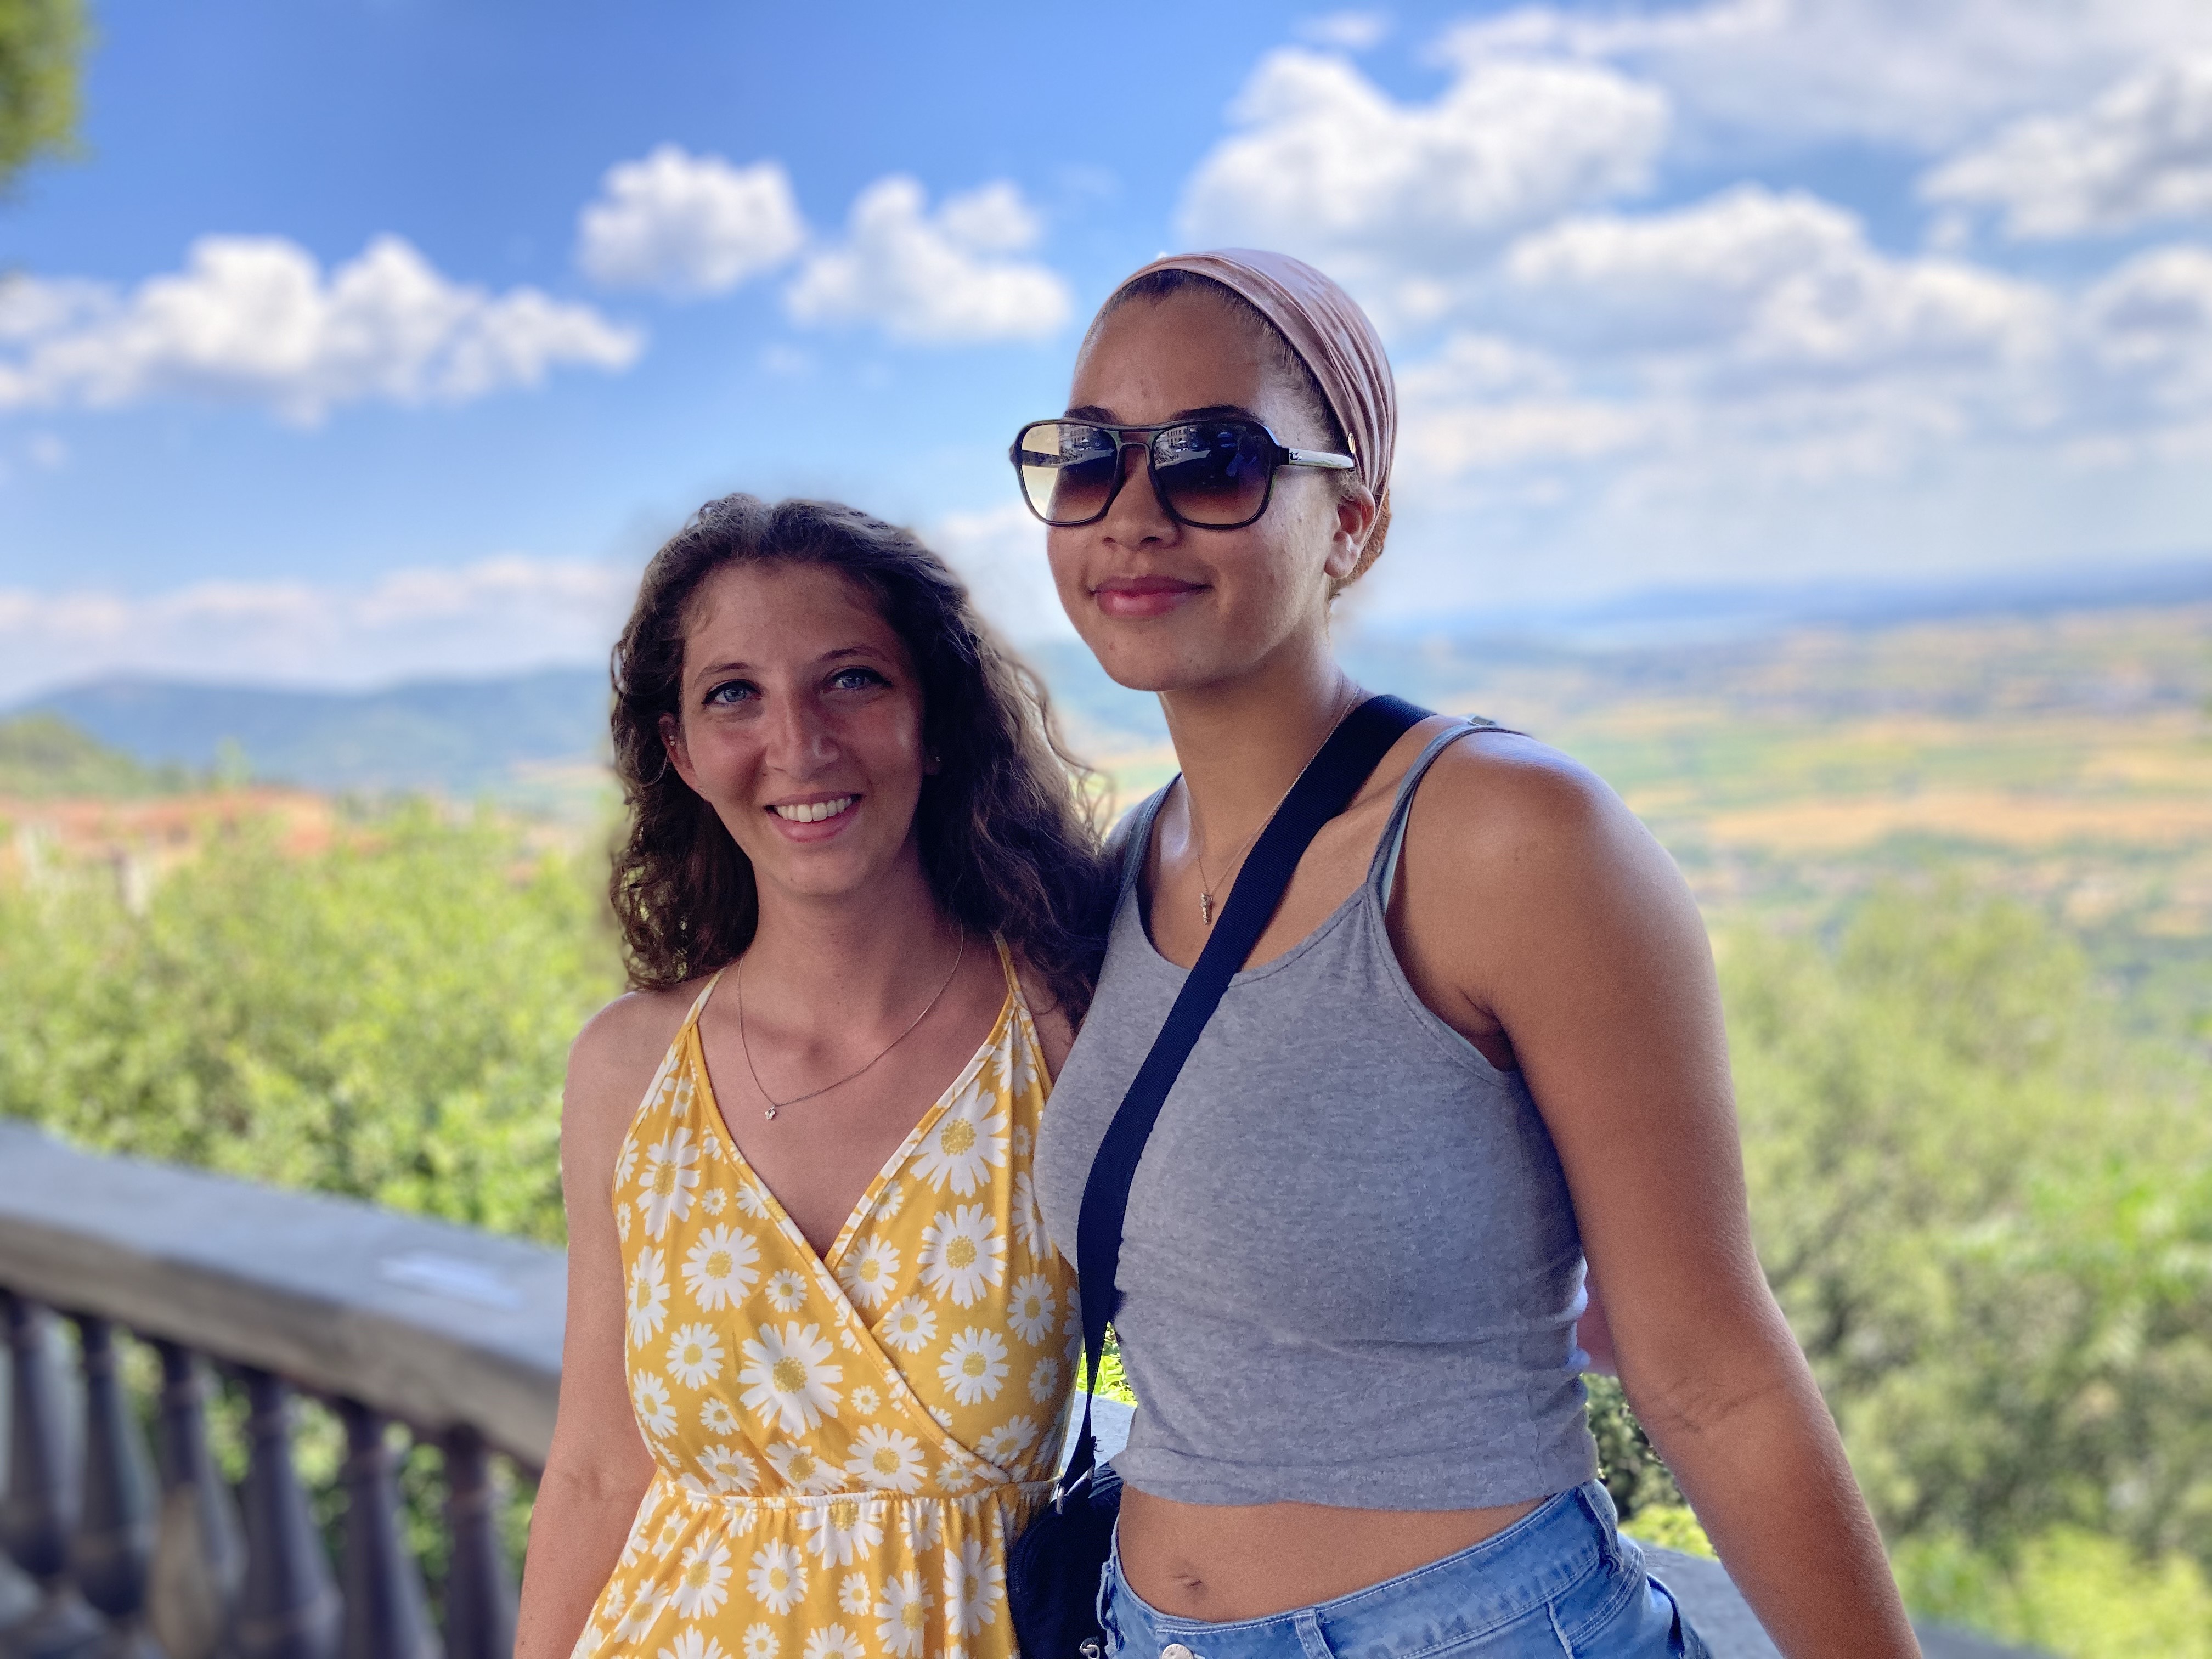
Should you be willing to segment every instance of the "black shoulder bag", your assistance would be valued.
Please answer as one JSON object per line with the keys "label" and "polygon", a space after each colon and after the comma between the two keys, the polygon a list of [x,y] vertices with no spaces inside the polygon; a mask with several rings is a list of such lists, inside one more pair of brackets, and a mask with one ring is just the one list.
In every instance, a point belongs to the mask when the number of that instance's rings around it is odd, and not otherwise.
{"label": "black shoulder bag", "polygon": [[1125,1213],[1133,1175],[1166,1097],[1226,989],[1271,920],[1301,858],[1322,825],[1343,811],[1391,746],[1430,712],[1385,695],[1363,702],[1345,717],[1300,776],[1257,839],[1194,967],[1103,1139],[1089,1176],[1078,1220],[1078,1267],[1085,1362],[1084,1417],[1075,1449],[1050,1503],[1024,1531],[1009,1554],[1008,1596],[1015,1632],[1024,1659],[1098,1659],[1104,1644],[1096,1605],[1122,1492],[1118,1474],[1097,1462],[1090,1413],[1108,1325],[1120,1302],[1115,1283]]}

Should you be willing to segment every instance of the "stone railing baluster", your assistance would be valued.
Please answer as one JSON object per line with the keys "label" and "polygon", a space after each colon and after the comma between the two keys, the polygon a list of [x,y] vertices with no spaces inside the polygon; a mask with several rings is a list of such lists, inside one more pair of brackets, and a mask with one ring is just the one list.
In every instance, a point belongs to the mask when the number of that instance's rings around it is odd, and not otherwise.
{"label": "stone railing baluster", "polygon": [[84,1599],[109,1621],[111,1630],[97,1645],[98,1659],[160,1659],[159,1650],[148,1632],[144,1618],[149,1572],[157,1527],[155,1491],[143,1434],[119,1376],[112,1328],[107,1320],[88,1316],[77,1317],[85,1393],[82,1506],[70,1553],[73,1576]]}
{"label": "stone railing baluster", "polygon": [[4,1632],[4,1650],[12,1659],[74,1659],[88,1653],[101,1635],[103,1623],[79,1594],[70,1572],[70,1544],[78,1510],[80,1464],[62,1367],[55,1352],[51,1316],[45,1308],[19,1295],[0,1292],[5,1302],[9,1352],[9,1482],[4,1501],[0,1501],[0,1545],[37,1584],[40,1598],[27,1617]]}
{"label": "stone railing baluster", "polygon": [[347,1496],[342,1576],[344,1608],[343,1659],[438,1659],[442,1650],[428,1613],[420,1572],[404,1536],[398,1476],[398,1460],[388,1441],[389,1418],[368,1407],[349,1400],[340,1404],[350,1449],[342,1478]]}
{"label": "stone railing baluster", "polygon": [[234,1499],[216,1466],[207,1432],[205,1409],[209,1384],[204,1363],[179,1343],[156,1342],[164,1376],[160,1398],[159,1467],[164,1498],[148,1595],[149,1626],[170,1659],[214,1659],[223,1650],[242,1579],[245,1549]]}
{"label": "stone railing baluster", "polygon": [[510,1659],[514,1641],[516,1594],[500,1536],[495,1498],[485,1441],[475,1429],[460,1426],[444,1436],[450,1554],[446,1593],[446,1650],[447,1659]]}
{"label": "stone railing baluster", "polygon": [[243,1493],[246,1569],[235,1619],[234,1640],[239,1659],[338,1659],[341,1637],[341,1607],[332,1574],[294,1465],[291,1449],[292,1390],[283,1379],[258,1369],[242,1368],[249,1401],[249,1462]]}

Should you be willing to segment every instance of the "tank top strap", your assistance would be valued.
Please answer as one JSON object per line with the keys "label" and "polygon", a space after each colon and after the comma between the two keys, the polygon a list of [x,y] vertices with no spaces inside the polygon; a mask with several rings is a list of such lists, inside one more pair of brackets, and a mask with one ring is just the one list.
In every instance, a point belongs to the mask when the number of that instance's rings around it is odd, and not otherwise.
{"label": "tank top strap", "polygon": [[1148,853],[1152,829],[1159,812],[1180,777],[1181,774],[1132,808],[1121,821],[1127,835],[1121,851],[1121,866],[1116,904],[1126,899],[1141,875]]}
{"label": "tank top strap", "polygon": [[1449,745],[1474,732],[1496,728],[1497,721],[1473,715],[1437,734],[1409,766],[1400,784],[1393,810],[1371,860],[1368,883],[1376,902],[1387,908],[1417,787],[1428,769]]}
{"label": "tank top strap", "polygon": [[711,975],[690,1006],[679,1033],[694,1026],[708,1000],[719,983],[720,980],[727,970],[726,965]]}

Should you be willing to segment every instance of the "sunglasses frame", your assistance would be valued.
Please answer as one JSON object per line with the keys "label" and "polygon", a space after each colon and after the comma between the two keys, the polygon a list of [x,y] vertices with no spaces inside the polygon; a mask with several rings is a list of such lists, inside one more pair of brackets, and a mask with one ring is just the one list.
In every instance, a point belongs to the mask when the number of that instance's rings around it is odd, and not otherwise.
{"label": "sunglasses frame", "polygon": [[[1284,445],[1272,430],[1256,417],[1239,415],[1184,419],[1152,424],[1117,424],[1070,416],[1047,417],[1026,423],[1019,429],[1008,452],[1024,502],[1035,517],[1051,528],[1075,528],[1098,523],[1108,514],[1127,477],[1127,469],[1120,464],[1121,454],[1132,446],[1144,448],[1148,480],[1159,506],[1174,521],[1194,529],[1233,530],[1249,526],[1263,516],[1271,503],[1275,473],[1285,465],[1336,471],[1356,470],[1354,457],[1328,451],[1295,449]],[[1256,428],[1274,448],[1258,509],[1244,520],[1229,524],[1206,524],[1188,519],[1173,506],[1159,483],[1157,444],[1159,435],[1170,430],[1231,422]],[[1115,441],[1115,475],[1100,510],[1087,518],[1068,520],[1051,520],[1031,501],[1026,484],[1022,479],[1024,441],[1029,432],[1044,425],[1082,425],[1112,434]]]}

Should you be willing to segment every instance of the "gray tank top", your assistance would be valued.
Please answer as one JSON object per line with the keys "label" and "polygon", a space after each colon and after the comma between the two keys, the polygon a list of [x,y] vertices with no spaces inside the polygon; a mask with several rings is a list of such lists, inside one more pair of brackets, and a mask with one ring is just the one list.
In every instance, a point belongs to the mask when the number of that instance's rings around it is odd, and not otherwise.
{"label": "gray tank top", "polygon": [[[1550,1496],[1596,1473],[1572,1328],[1585,1303],[1579,1234],[1554,1146],[1518,1073],[1501,1072],[1421,1002],[1397,963],[1384,913],[1416,785],[1439,753],[1472,726],[1443,732],[1409,769],[1365,881],[1325,922],[1284,955],[1236,976],[1169,1095],[1131,1188],[1118,1279],[1124,1298],[1114,1324],[1139,1411],[1115,1468],[1135,1488],[1176,1501],[1231,1505],[1284,1501],[1400,1510],[1487,1507]],[[1151,944],[1137,884],[1164,788],[1136,810],[1102,981],[1042,1120],[1034,1166],[1048,1232],[1072,1261],[1084,1185],[1103,1133],[1186,976]]]}

